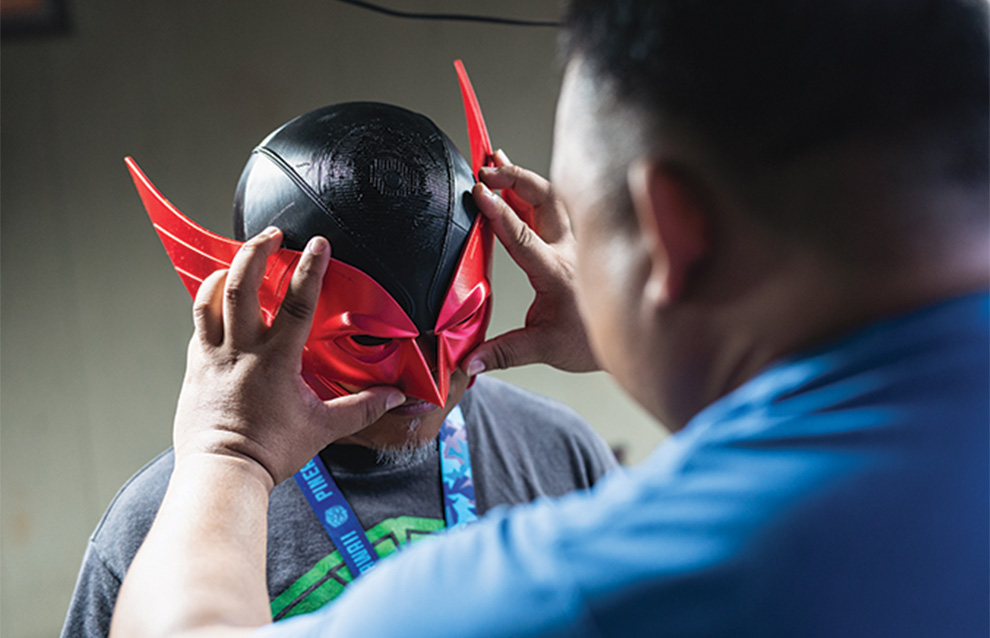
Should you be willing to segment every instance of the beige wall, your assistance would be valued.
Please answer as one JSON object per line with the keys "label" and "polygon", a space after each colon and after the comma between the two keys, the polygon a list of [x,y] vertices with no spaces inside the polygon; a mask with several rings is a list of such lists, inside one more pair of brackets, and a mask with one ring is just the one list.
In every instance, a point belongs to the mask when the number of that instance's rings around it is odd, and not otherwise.
{"label": "beige wall", "polygon": [[[462,57],[473,77],[494,141],[519,163],[547,173],[554,103],[559,79],[552,30],[397,20],[323,0],[221,2],[90,0],[71,2],[75,31],[65,38],[3,41],[1,58],[2,150],[0,372],[0,518],[2,529],[0,634],[7,638],[54,636],[59,630],[87,538],[120,484],[169,443],[171,417],[182,374],[186,341],[191,333],[189,301],[148,223],[121,160],[131,154],[177,207],[212,229],[227,234],[233,187],[250,149],[270,130],[295,115],[328,103],[361,99],[396,103],[431,116],[466,151],[467,142],[452,59]],[[563,400],[582,412],[610,443],[628,446],[632,462],[643,458],[663,434],[602,375],[573,376],[531,367],[498,375]],[[494,331],[519,326],[531,296],[524,278],[501,253],[497,257]],[[474,10],[552,18],[556,3],[517,0],[494,3],[424,0],[399,4],[431,10]]]}

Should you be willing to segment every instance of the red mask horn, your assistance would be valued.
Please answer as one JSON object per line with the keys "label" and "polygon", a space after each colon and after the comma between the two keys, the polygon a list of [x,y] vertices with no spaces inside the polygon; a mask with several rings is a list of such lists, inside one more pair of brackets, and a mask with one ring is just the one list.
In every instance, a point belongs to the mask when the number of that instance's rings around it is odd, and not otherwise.
{"label": "red mask horn", "polygon": [[[449,338],[441,342],[439,357],[442,366],[446,362],[453,370],[467,354],[483,342],[491,314],[490,286],[492,257],[494,250],[494,235],[486,219],[479,213],[475,224],[438,319],[438,331],[443,328],[449,331]],[[494,152],[483,116],[474,90],[462,61],[458,59],[454,63],[459,82],[471,150],[472,170],[476,177],[480,168],[492,165]],[[481,326],[461,326],[461,331],[456,330],[458,309],[465,304],[459,300],[478,299],[483,297],[484,308],[479,312],[478,321]]]}
{"label": "red mask horn", "polygon": [[461,60],[456,60],[454,64],[458,77],[467,124],[471,154],[472,169],[476,176],[481,167],[493,165],[492,158],[494,153],[490,139],[480,108],[477,98],[465,68]]}

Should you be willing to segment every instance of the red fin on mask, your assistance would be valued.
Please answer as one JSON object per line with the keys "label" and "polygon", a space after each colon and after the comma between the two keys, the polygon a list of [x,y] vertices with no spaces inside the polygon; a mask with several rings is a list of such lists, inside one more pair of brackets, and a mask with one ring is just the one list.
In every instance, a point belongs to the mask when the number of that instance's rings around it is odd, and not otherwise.
{"label": "red fin on mask", "polygon": [[[452,369],[460,365],[461,360],[483,341],[491,315],[490,287],[492,254],[494,250],[494,235],[486,219],[479,214],[479,219],[464,254],[473,255],[467,259],[463,256],[456,272],[439,318],[438,325],[449,322],[451,312],[462,305],[469,296],[479,295],[480,289],[476,285],[484,280],[484,306],[481,310],[479,326],[469,340],[453,338],[446,340],[440,358],[445,368]],[[472,169],[476,177],[480,168],[493,165],[494,152],[484,119],[474,90],[462,61],[457,59],[454,64],[458,76],[469,136]],[[473,377],[469,383],[469,388],[474,382]]]}
{"label": "red fin on mask", "polygon": [[[192,221],[171,204],[154,186],[130,156],[125,161],[150,219],[174,267],[190,294],[194,299],[203,280],[217,270],[228,268],[242,243],[213,233]],[[300,253],[282,248],[270,258],[259,294],[259,298],[266,321],[270,322],[285,293],[289,280]]]}
{"label": "red fin on mask", "polygon": [[169,257],[190,294],[194,297],[202,281],[214,271],[228,267],[241,244],[227,238],[214,234],[191,221],[175,208],[154,186],[131,157],[126,157],[125,161],[149,217],[166,250]]}
{"label": "red fin on mask", "polygon": [[465,68],[461,60],[455,60],[454,65],[458,76],[465,113],[471,149],[471,160],[472,170],[476,176],[479,168],[493,164],[492,157],[494,153],[490,139],[478,101]]}

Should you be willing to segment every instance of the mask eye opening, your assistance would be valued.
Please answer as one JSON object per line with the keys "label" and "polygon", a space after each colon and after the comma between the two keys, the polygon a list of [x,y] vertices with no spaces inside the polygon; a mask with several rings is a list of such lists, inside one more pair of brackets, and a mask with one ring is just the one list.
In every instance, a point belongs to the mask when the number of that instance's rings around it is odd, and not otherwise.
{"label": "mask eye opening", "polygon": [[463,326],[468,323],[476,317],[481,311],[484,306],[482,306],[463,319],[458,322],[455,327]]}
{"label": "mask eye opening", "polygon": [[454,330],[465,327],[468,324],[477,318],[484,310],[486,306],[486,303],[483,304],[466,316],[447,328],[446,331]]}
{"label": "mask eye opening", "polygon": [[379,337],[368,335],[353,335],[349,338],[358,345],[368,347],[376,347],[386,345],[392,342],[392,338]]}

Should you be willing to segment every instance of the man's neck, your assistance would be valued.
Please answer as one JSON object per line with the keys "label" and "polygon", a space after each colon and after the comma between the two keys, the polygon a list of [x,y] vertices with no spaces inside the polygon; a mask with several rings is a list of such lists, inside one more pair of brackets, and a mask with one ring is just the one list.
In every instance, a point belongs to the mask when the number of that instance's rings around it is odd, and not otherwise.
{"label": "man's neck", "polygon": [[968,251],[964,246],[934,263],[883,265],[871,269],[826,267],[811,259],[794,258],[787,268],[778,269],[773,281],[733,307],[725,308],[721,315],[723,346],[711,369],[710,382],[705,391],[707,404],[746,382],[774,361],[855,331],[869,324],[944,300],[990,288],[990,253],[986,246],[971,245]]}

